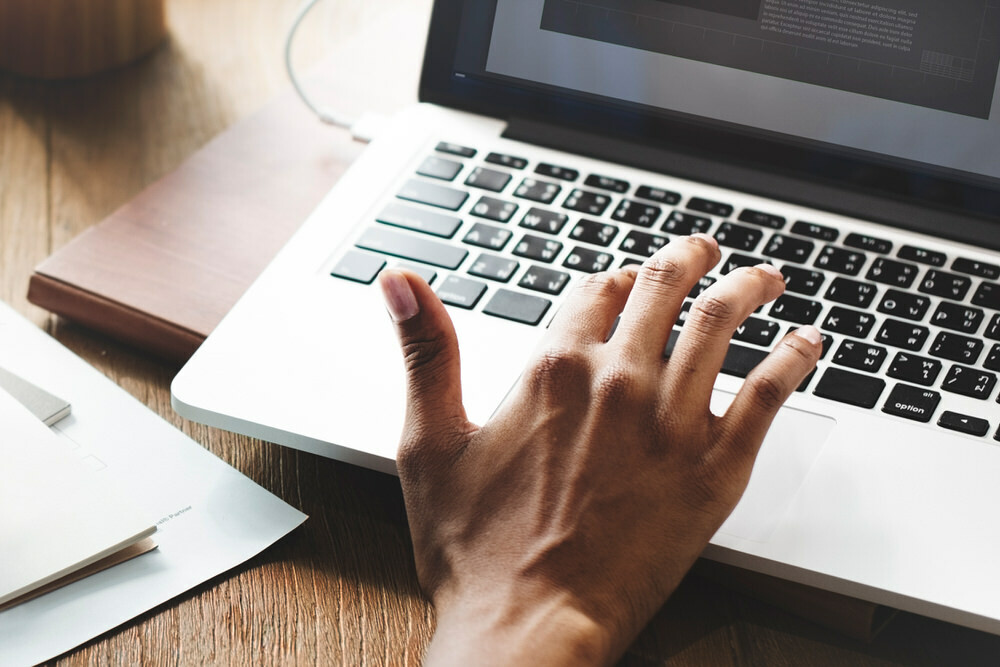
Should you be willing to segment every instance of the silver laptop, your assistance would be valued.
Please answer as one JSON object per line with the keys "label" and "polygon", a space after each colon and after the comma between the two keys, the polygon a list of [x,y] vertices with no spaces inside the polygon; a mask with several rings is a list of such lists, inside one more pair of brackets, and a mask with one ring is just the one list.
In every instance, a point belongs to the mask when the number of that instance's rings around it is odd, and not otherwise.
{"label": "silver laptop", "polygon": [[437,0],[434,7],[420,91],[422,103],[401,114],[368,148],[172,383],[174,407],[188,418],[391,474],[404,408],[402,357],[374,280],[384,267],[407,266],[420,272],[448,305],[459,335],[466,407],[473,421],[487,421],[505,397],[565,296],[585,274],[643,260],[676,236],[701,231],[718,238],[724,259],[690,296],[735,267],[769,261],[787,276],[787,293],[755,314],[737,331],[716,386],[713,409],[723,410],[749,371],[790,328],[815,323],[826,335],[826,351],[817,369],[790,399],[766,439],[745,497],[705,551],[705,557],[1000,634],[1000,183],[1000,1],[989,0],[846,2],[827,0]]}

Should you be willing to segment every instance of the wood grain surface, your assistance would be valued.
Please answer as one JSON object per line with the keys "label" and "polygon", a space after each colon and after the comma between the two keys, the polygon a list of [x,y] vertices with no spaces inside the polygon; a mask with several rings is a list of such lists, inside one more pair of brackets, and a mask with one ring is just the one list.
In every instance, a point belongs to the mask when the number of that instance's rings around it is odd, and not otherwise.
{"label": "wood grain surface", "polygon": [[[167,0],[172,37],[166,47],[135,65],[88,80],[47,84],[0,74],[0,296],[158,413],[257,482],[312,516],[305,525],[256,558],[58,659],[59,664],[310,664],[417,665],[433,629],[433,612],[418,590],[398,482],[394,478],[180,420],[169,408],[169,382],[178,368],[53,317],[27,303],[25,296],[31,270],[50,253],[113,212],[232,123],[262,105],[285,86],[279,47],[298,0]],[[622,659],[624,665],[882,665],[995,664],[1000,653],[1000,638],[907,614],[901,615],[869,645],[850,640],[700,577],[689,577]],[[344,66],[323,83],[323,93],[351,114],[369,106],[387,110],[415,98],[413,87],[372,84],[400,79],[396,67],[415,74],[430,0],[341,0],[318,11],[316,20],[304,33],[298,56],[304,69],[328,53],[343,57]]]}

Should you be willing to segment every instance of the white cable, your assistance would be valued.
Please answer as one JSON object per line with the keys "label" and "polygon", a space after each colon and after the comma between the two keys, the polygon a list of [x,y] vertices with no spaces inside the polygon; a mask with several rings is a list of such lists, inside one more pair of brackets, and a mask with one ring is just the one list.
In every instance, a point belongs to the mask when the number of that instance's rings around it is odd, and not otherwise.
{"label": "white cable", "polygon": [[354,121],[340,116],[328,109],[315,104],[304,89],[297,76],[293,65],[291,53],[295,36],[302,22],[314,7],[318,4],[319,0],[306,0],[299,10],[289,31],[285,46],[285,62],[288,75],[295,89],[302,100],[319,118],[324,123],[349,130],[354,125]]}

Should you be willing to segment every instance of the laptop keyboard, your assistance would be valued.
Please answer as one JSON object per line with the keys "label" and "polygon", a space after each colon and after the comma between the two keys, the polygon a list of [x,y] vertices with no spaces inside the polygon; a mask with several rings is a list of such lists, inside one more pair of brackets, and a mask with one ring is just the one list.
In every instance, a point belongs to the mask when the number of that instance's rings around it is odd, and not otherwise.
{"label": "laptop keyboard", "polygon": [[778,267],[786,278],[786,293],[750,317],[735,333],[722,372],[742,379],[763,359],[776,341],[798,326],[815,324],[825,336],[820,367],[797,389],[825,399],[974,436],[1000,438],[997,383],[1000,366],[1000,266],[971,257],[953,255],[904,241],[905,233],[890,230],[884,238],[784,216],[777,201],[771,211],[744,208],[659,186],[654,182],[633,182],[569,166],[443,142],[436,145],[386,201],[347,251],[336,256],[330,274],[335,277],[369,285],[386,266],[402,266],[420,273],[447,305],[531,326],[541,326],[574,280],[583,275],[643,261],[676,236],[700,232],[714,234],[724,255],[720,264],[691,291],[665,353],[670,355],[693,299],[718,278],[739,267],[768,262]]}

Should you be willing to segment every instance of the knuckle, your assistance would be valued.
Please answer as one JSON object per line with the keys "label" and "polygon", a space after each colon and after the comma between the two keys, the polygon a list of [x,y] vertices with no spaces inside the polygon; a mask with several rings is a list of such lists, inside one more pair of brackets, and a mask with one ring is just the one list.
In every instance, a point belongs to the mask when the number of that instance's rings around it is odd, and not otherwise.
{"label": "knuckle", "polygon": [[620,276],[610,272],[600,272],[585,276],[583,280],[580,281],[578,289],[581,293],[594,298],[606,298],[615,296],[623,289],[624,285]]}
{"label": "knuckle", "polygon": [[589,377],[589,371],[590,365],[587,356],[580,350],[561,348],[550,348],[542,353],[529,368],[525,376],[529,389],[535,393],[544,395],[571,387],[578,386]]}
{"label": "knuckle", "polygon": [[643,392],[643,384],[636,374],[624,366],[613,366],[601,372],[595,380],[595,397],[599,403],[612,407],[626,405],[633,405],[639,403]]}
{"label": "knuckle", "polygon": [[755,402],[764,409],[769,411],[776,410],[784,403],[789,392],[783,382],[769,375],[757,374],[749,377],[746,382]]}
{"label": "knuckle", "polygon": [[648,279],[660,284],[667,286],[675,286],[683,283],[688,273],[687,267],[674,259],[669,257],[654,257],[643,264],[641,272]]}
{"label": "knuckle", "polygon": [[723,330],[731,327],[735,324],[736,314],[734,307],[726,301],[718,297],[710,295],[706,292],[705,294],[696,299],[692,308],[692,314],[702,327],[711,330]]}
{"label": "knuckle", "polygon": [[429,368],[441,365],[446,361],[449,353],[449,348],[445,340],[441,338],[434,337],[430,338],[413,338],[402,344],[402,351],[406,369],[410,372],[424,371]]}

